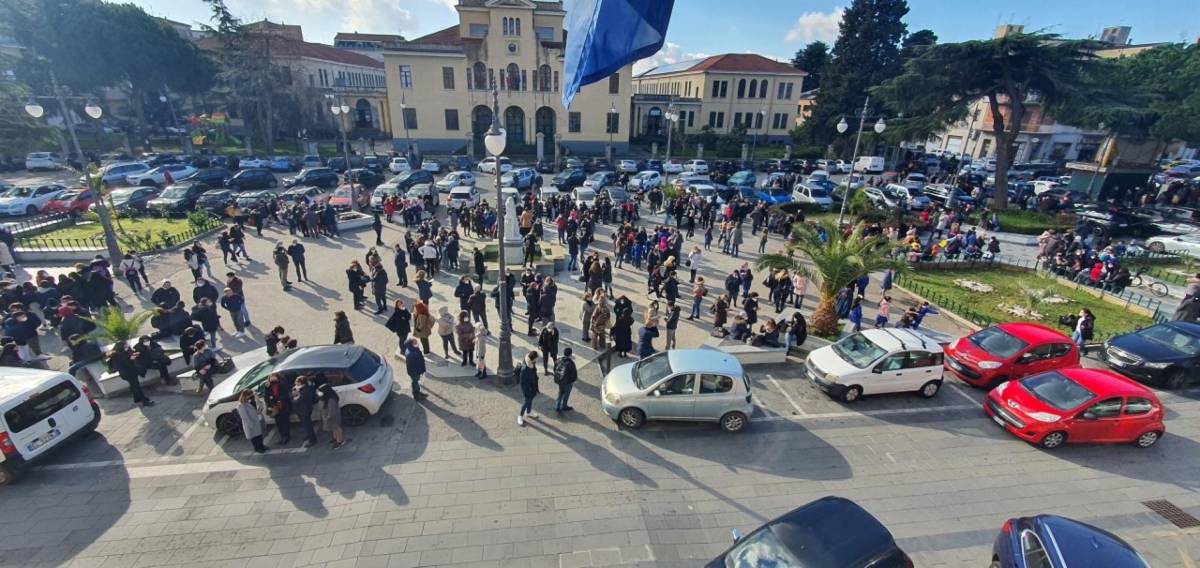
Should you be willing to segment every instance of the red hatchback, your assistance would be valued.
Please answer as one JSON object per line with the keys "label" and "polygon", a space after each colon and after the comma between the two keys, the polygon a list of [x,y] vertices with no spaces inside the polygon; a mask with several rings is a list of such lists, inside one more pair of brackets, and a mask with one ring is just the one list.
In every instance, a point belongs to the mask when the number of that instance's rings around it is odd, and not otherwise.
{"label": "red hatchback", "polygon": [[46,203],[42,210],[43,213],[53,213],[64,212],[73,215],[80,214],[87,211],[95,201],[91,190],[84,188],[67,189],[54,199]]}
{"label": "red hatchback", "polygon": [[952,342],[945,350],[945,368],[955,376],[967,383],[977,387],[992,388],[1005,381],[1015,379],[1050,370],[1079,367],[1079,351],[1069,337],[1050,328],[1035,323],[1003,323],[980,331]]}
{"label": "red hatchback", "polygon": [[1109,370],[1075,368],[1046,372],[1003,383],[989,393],[984,403],[984,410],[998,425],[1022,439],[1048,449],[1055,448],[1065,443],[1131,443],[1143,449],[1154,445],[1165,432],[1162,405],[1151,390]]}

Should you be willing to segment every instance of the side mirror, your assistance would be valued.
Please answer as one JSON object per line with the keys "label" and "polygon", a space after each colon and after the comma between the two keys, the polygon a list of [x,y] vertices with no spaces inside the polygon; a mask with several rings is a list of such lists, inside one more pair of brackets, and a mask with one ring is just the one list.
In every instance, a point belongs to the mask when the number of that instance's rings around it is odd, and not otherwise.
{"label": "side mirror", "polygon": [[741,534],[739,530],[735,528],[734,527],[731,531],[732,539],[734,543],[735,543],[739,542],[741,538]]}
{"label": "side mirror", "polygon": [[1096,418],[1095,414],[1089,410],[1090,411],[1085,411],[1078,416],[1084,420],[1095,420]]}
{"label": "side mirror", "polygon": [[882,373],[882,369],[880,367],[876,366],[871,369],[871,372],[875,374],[880,374]]}
{"label": "side mirror", "polygon": [[661,390],[655,390],[651,393],[654,397],[658,397],[662,395],[662,394]]}

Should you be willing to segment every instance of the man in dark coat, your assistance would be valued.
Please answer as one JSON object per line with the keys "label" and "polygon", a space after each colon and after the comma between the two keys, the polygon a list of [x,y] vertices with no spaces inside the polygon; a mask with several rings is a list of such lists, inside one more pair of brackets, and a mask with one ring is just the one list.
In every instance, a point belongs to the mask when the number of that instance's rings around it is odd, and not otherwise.
{"label": "man in dark coat", "polygon": [[174,288],[169,280],[163,280],[159,288],[155,289],[151,296],[151,301],[157,306],[167,310],[173,308],[181,299],[178,289]]}
{"label": "man in dark coat", "polygon": [[377,307],[376,314],[382,314],[386,309],[386,286],[388,282],[388,276],[381,263],[377,263],[372,267],[370,276],[371,280],[373,294]]}
{"label": "man in dark coat", "polygon": [[216,287],[210,282],[203,278],[199,278],[196,282],[192,295],[193,303],[196,304],[200,302],[202,298],[208,298],[211,302],[215,303],[219,300],[220,293]]}
{"label": "man in dark coat", "polygon": [[572,391],[574,383],[578,378],[576,365],[572,357],[573,351],[568,347],[563,350],[563,356],[556,361],[554,372],[554,380],[559,388],[555,408],[557,412],[572,411],[573,409],[569,404],[569,397]]}
{"label": "man in dark coat", "polygon": [[426,371],[424,356],[419,347],[416,339],[410,339],[405,352],[406,371],[410,378],[412,391],[414,400],[420,401],[426,399],[428,396],[420,392],[420,378]]}
{"label": "man in dark coat", "polygon": [[403,287],[408,287],[408,281],[406,271],[408,264],[407,253],[401,244],[397,243],[394,247],[394,264],[397,272],[398,284]]}
{"label": "man in dark coat", "polygon": [[524,399],[517,418],[518,425],[524,426],[524,418],[538,419],[538,414],[532,411],[533,400],[539,394],[537,365],[538,353],[531,350],[516,370],[517,376]]}

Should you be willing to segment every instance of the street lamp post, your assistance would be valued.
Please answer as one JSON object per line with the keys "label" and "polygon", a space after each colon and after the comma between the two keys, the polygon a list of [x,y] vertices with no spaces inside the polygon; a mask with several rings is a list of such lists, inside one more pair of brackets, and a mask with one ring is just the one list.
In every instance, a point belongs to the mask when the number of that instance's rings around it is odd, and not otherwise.
{"label": "street lamp post", "polygon": [[[847,180],[847,188],[841,204],[838,220],[839,229],[843,222],[847,202],[850,200],[851,188],[853,182],[854,168],[854,164],[857,160],[862,131],[863,131],[865,124],[869,102],[869,98],[867,96],[860,114],[860,123],[857,130],[856,139],[851,162],[851,170]],[[875,124],[873,128],[877,134],[881,134],[885,130],[886,124],[881,116]],[[844,133],[848,130],[849,126],[844,117],[839,122],[836,127],[839,133]]]}
{"label": "street lamp post", "polygon": [[493,113],[491,126],[484,138],[485,149],[495,158],[496,167],[495,174],[497,216],[496,222],[498,270],[497,293],[501,324],[500,334],[498,340],[498,356],[497,375],[499,384],[507,386],[513,384],[514,374],[512,355],[511,306],[509,306],[505,243],[505,226],[506,208],[502,190],[500,160],[506,145],[506,131],[500,127],[498,97],[498,91],[493,88]]}
{"label": "street lamp post", "polygon": [[670,160],[670,156],[672,139],[672,135],[678,115],[673,104],[670,104],[666,114],[666,118],[668,121],[668,137],[664,162],[664,172],[666,162]]}
{"label": "street lamp post", "polygon": [[[101,226],[110,263],[115,268],[123,257],[112,223],[112,218],[102,195],[103,181],[102,176],[92,176],[86,165],[86,159],[81,149],[71,116],[65,102],[68,97],[62,94],[55,74],[51,70],[50,75],[54,95],[50,97],[32,97],[23,109],[33,118],[41,118],[44,114],[44,109],[36,99],[52,99],[56,101],[72,142],[74,151],[80,161],[81,171],[96,197],[94,206]],[[93,100],[80,97],[69,98],[85,100],[85,114],[94,119],[100,119],[104,110]]]}
{"label": "street lamp post", "polygon": [[[160,102],[167,104],[170,112],[172,123],[172,128],[179,129],[179,124],[173,103],[164,91],[159,97]],[[187,142],[187,132],[180,128],[180,152],[186,153],[188,150],[186,140]]]}
{"label": "street lamp post", "polygon": [[610,167],[613,165],[613,136],[615,129],[614,121],[617,111],[615,107],[615,98],[611,103],[607,115],[606,126],[606,130],[608,130],[609,138],[607,157]]}
{"label": "street lamp post", "polygon": [[357,208],[358,204],[356,188],[349,174],[351,166],[348,140],[345,128],[342,128],[342,119],[337,116],[340,114],[349,117],[350,107],[343,101],[339,101],[332,96],[328,96],[332,100],[330,110],[338,122],[338,128],[342,136],[342,144],[346,170],[345,175],[346,180],[350,188],[351,197],[350,206],[352,210]]}
{"label": "street lamp post", "polygon": [[[750,159],[752,162],[755,158],[756,146],[759,128],[754,128],[754,133],[752,143],[752,150],[750,155]],[[765,122],[765,106],[760,106],[760,110],[759,110],[758,114]]]}

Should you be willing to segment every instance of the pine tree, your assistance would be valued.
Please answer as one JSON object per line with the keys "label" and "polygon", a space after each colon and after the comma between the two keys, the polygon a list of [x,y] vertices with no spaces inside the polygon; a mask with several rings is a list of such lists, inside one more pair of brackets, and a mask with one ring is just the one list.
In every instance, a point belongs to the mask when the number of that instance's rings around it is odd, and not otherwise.
{"label": "pine tree", "polygon": [[816,41],[797,51],[791,63],[794,68],[805,70],[809,74],[804,80],[804,91],[819,88],[822,73],[829,60],[829,50],[828,45],[820,41]]}

